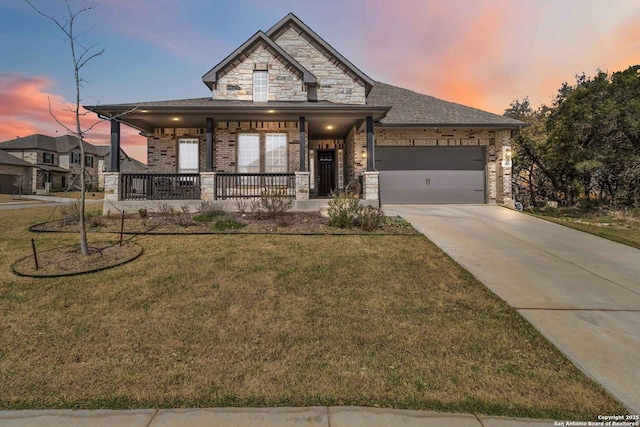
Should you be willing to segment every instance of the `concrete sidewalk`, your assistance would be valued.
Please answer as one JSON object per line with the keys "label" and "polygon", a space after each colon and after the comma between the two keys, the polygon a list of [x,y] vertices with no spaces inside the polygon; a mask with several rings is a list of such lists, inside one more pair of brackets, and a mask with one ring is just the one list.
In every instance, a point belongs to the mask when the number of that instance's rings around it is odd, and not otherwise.
{"label": "concrete sidewalk", "polygon": [[[310,407],[306,408],[239,408],[135,410],[112,411],[108,410],[88,410],[0,411],[0,427],[121,427],[205,427],[212,426],[238,427],[261,426],[296,427],[377,427],[396,426],[419,427],[502,427],[553,426],[555,421],[481,416],[420,411],[384,409],[359,407]],[[596,420],[574,420],[578,421],[598,421]]]}

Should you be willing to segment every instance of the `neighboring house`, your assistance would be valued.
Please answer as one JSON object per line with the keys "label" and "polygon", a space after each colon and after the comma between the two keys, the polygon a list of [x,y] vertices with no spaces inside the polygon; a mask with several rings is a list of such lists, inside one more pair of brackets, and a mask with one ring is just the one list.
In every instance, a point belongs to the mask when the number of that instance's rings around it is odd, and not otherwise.
{"label": "neighboring house", "polygon": [[[110,147],[98,146],[84,142],[85,155],[82,159],[78,138],[68,135],[54,137],[38,134],[28,136],[0,143],[0,149],[28,163],[33,166],[31,172],[29,193],[43,193],[54,189],[79,188],[80,183],[78,178],[83,162],[85,166],[86,182],[92,187],[101,188],[100,178],[103,173],[104,159],[109,155]],[[128,159],[127,155],[121,150],[123,157]],[[132,171],[139,171],[135,167]]]}
{"label": "neighboring house", "polygon": [[18,158],[0,149],[0,193],[7,194],[31,194],[33,170],[35,167],[34,165]]}
{"label": "neighboring house", "polygon": [[92,106],[86,108],[112,120],[112,147],[119,147],[121,122],[138,130],[148,138],[148,176],[140,178],[113,172],[106,181],[106,195],[114,201],[165,199],[227,200],[242,197],[254,197],[265,189],[280,189],[295,197],[299,207],[310,206],[307,200],[324,198],[354,181],[363,185],[362,198],[373,203],[509,203],[511,199],[511,135],[525,123],[372,80],[294,15],[289,14],[266,32],[259,31],[201,78],[211,92],[204,98]]}

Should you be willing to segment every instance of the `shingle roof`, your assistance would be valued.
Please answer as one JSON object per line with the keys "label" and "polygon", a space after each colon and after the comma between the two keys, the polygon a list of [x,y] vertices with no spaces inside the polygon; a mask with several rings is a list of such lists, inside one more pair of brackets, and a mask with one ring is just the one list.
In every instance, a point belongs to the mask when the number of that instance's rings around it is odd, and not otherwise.
{"label": "shingle roof", "polygon": [[515,128],[527,126],[527,123],[459,104],[442,100],[431,96],[421,94],[410,90],[379,82],[375,82],[374,86],[367,98],[367,105],[394,106],[381,121],[382,125],[398,126],[403,125],[413,126],[417,125],[440,126],[486,126],[509,127]]}
{"label": "shingle roof", "polygon": [[12,155],[7,152],[0,150],[0,164],[7,165],[27,167],[34,167],[36,166]]}
{"label": "shingle roof", "polygon": [[29,150],[37,149],[57,152],[56,140],[52,137],[40,134],[36,134],[3,142],[0,142],[0,149],[11,150],[20,150],[22,149]]}
{"label": "shingle roof", "polygon": [[118,109],[128,108],[132,109],[137,107],[137,110],[131,112],[139,112],[147,107],[157,107],[170,109],[183,107],[192,108],[221,107],[263,107],[267,106],[271,108],[284,107],[297,107],[295,106],[314,108],[318,106],[325,106],[329,107],[333,106],[340,107],[354,104],[339,104],[328,101],[319,101],[315,102],[303,101],[271,101],[263,103],[258,103],[251,100],[214,100],[210,95],[209,97],[159,101],[152,101],[133,103],[128,103],[109,105],[83,106],[90,111],[101,111],[108,110],[115,107]]}
{"label": "shingle roof", "polygon": [[[145,173],[149,170],[146,165],[139,161],[130,157],[121,149],[120,164],[120,172],[125,173]],[[104,161],[105,171],[110,171],[111,161],[111,157],[109,152]]]}
{"label": "shingle roof", "polygon": [[[77,137],[70,135],[64,135],[55,138],[58,153],[66,153],[71,151],[79,146]],[[96,148],[94,145],[85,141],[84,144],[85,153],[88,154],[98,155]]]}

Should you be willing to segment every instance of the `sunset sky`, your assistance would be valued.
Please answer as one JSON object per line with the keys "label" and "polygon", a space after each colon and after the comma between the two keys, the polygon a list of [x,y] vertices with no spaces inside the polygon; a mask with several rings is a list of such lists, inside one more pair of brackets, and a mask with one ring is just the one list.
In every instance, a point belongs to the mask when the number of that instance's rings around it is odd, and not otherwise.
{"label": "sunset sky", "polygon": [[[372,79],[502,115],[512,100],[528,96],[534,105],[549,103],[563,81],[573,82],[576,74],[594,75],[598,68],[612,73],[640,63],[640,0],[209,0],[70,0],[73,8],[96,3],[96,7],[80,18],[78,31],[89,30],[81,41],[107,50],[85,67],[82,102],[87,105],[203,97],[211,94],[200,77],[259,30],[265,31],[291,11]],[[0,5],[0,141],[37,133],[60,135],[66,132],[49,116],[47,95],[57,116],[67,123],[72,116],[63,109],[75,98],[69,49],[60,30],[21,0],[3,0]],[[129,128],[123,130],[122,146],[129,155],[146,161],[146,140]],[[65,13],[64,0],[33,0],[47,14],[63,19]],[[95,128],[86,139],[99,144],[107,144],[109,128],[106,123]]]}

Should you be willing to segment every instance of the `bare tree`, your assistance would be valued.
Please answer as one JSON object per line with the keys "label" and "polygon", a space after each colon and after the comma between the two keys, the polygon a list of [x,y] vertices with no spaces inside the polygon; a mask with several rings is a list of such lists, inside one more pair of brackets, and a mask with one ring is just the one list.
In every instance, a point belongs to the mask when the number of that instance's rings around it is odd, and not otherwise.
{"label": "bare tree", "polygon": [[88,255],[87,237],[86,233],[85,218],[86,183],[84,178],[86,174],[84,138],[85,134],[95,126],[99,121],[83,130],[80,119],[88,112],[81,112],[81,98],[80,93],[85,81],[82,77],[81,72],[84,66],[90,61],[104,53],[105,49],[97,50],[95,45],[85,47],[78,39],[87,32],[76,33],[74,26],[81,15],[89,12],[94,6],[83,7],[76,11],[70,5],[69,0],[65,0],[67,12],[62,21],[44,13],[32,4],[31,0],[25,0],[37,13],[53,22],[64,34],[71,51],[76,90],[74,106],[67,109],[75,115],[75,128],[71,128],[64,124],[52,113],[50,99],[49,102],[49,112],[59,125],[65,128],[68,133],[76,137],[79,142],[81,157],[81,176],[80,183],[81,189],[80,218],[79,222],[81,251],[84,256]]}

